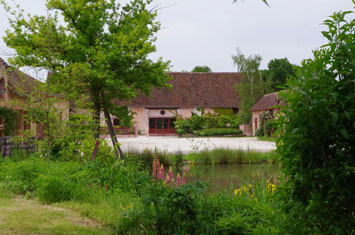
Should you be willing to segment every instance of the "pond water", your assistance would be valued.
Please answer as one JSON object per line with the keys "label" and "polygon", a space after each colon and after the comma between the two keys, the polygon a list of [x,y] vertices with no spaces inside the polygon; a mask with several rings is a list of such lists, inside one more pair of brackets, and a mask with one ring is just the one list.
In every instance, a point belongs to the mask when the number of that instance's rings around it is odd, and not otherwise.
{"label": "pond water", "polygon": [[269,180],[275,184],[279,184],[277,178],[279,175],[279,166],[274,164],[261,163],[263,164],[246,164],[224,165],[205,166],[199,165],[184,165],[178,170],[181,174],[185,174],[186,182],[194,182],[198,180],[205,182],[209,184],[211,190],[215,192],[225,189],[232,189],[241,186],[242,184],[251,183],[257,180]]}

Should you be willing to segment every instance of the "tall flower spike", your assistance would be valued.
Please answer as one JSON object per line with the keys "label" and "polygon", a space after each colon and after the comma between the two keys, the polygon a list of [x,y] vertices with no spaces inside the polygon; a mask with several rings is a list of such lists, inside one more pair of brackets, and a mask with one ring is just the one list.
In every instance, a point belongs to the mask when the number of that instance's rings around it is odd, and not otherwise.
{"label": "tall flower spike", "polygon": [[178,188],[181,184],[181,177],[179,173],[177,175],[177,180],[176,185]]}
{"label": "tall flower spike", "polygon": [[170,166],[168,174],[169,178],[169,181],[172,181],[173,179],[173,171],[171,167],[172,166]]}
{"label": "tall flower spike", "polygon": [[159,179],[160,173],[160,164],[159,159],[156,154],[155,156],[154,154],[153,167],[153,177],[157,179],[158,177]]}
{"label": "tall flower spike", "polygon": [[162,180],[166,179],[165,178],[165,173],[163,164],[161,164],[160,169],[160,173],[159,178]]}

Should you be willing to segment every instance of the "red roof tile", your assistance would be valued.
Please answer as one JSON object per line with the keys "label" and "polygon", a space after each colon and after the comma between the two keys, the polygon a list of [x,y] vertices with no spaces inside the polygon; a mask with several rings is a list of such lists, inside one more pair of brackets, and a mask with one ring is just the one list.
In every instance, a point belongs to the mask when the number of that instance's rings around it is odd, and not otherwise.
{"label": "red roof tile", "polygon": [[165,88],[159,89],[154,88],[151,94],[151,98],[145,95],[138,96],[131,104],[130,107],[145,107],[149,108],[168,107],[196,107],[215,108],[219,107],[224,108],[232,108],[239,107],[240,99],[236,91],[235,86],[236,83],[240,82],[242,76],[238,73],[203,73],[181,72],[173,72],[168,74],[174,78],[168,82],[173,86],[170,90]]}
{"label": "red roof tile", "polygon": [[280,98],[277,91],[273,93],[267,94],[262,97],[250,110],[250,111],[254,111],[269,110],[273,109],[275,105],[281,105],[284,103],[280,101]]}

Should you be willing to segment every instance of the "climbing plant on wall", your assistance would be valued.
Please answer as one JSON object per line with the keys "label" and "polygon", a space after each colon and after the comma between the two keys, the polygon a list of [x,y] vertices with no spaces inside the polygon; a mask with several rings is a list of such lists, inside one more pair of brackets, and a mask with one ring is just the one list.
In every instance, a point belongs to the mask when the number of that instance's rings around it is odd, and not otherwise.
{"label": "climbing plant on wall", "polygon": [[0,119],[4,119],[5,121],[5,126],[4,133],[7,137],[8,136],[14,133],[16,129],[17,112],[14,110],[10,108],[2,107],[0,107]]}

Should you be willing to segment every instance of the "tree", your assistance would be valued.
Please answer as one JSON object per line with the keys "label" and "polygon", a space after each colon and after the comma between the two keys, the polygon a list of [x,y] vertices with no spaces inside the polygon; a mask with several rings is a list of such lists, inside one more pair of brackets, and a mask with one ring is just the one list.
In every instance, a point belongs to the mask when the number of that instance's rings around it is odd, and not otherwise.
{"label": "tree", "polygon": [[277,149],[281,156],[281,166],[285,179],[283,184],[285,205],[288,212],[293,212],[294,220],[290,222],[294,229],[306,228],[305,234],[353,234],[355,226],[355,205],[354,201],[355,187],[355,97],[355,76],[354,72],[355,50],[355,20],[352,14],[351,20],[347,21],[347,16],[352,12],[337,12],[323,23],[328,27],[328,31],[322,32],[328,43],[312,53],[314,58],[305,60],[296,78],[290,80],[287,84],[288,89],[283,95],[286,102],[279,119],[279,128],[283,132],[277,143]]}
{"label": "tree", "polygon": [[276,91],[282,90],[278,87],[285,84],[286,84],[286,79],[290,76],[295,76],[294,66],[289,62],[287,58],[282,58],[280,59],[275,59],[271,60],[268,64],[268,68],[269,69],[264,72],[264,77],[266,77],[266,79],[270,79],[272,83],[272,88],[275,92]]}
{"label": "tree", "polygon": [[[95,137],[99,138],[100,112],[104,112],[107,125],[114,147],[118,144],[110,117],[110,113],[119,117],[127,114],[125,103],[142,93],[149,94],[153,86],[160,87],[165,86],[168,76],[164,71],[168,69],[168,64],[159,59],[156,63],[149,59],[148,55],[156,50],[154,43],[156,39],[155,34],[161,26],[155,19],[157,14],[155,10],[148,10],[148,6],[151,0],[133,0],[122,7],[114,0],[48,0],[46,5],[48,12],[48,16],[24,16],[21,10],[12,11],[5,2],[1,0],[6,9],[12,14],[13,18],[10,22],[11,29],[6,31],[5,41],[8,47],[15,49],[17,53],[11,60],[14,65],[45,68],[51,71],[53,75],[48,78],[46,82],[65,91],[69,98],[74,98],[79,94],[87,94],[88,102],[94,111],[93,115],[97,125]],[[114,104],[112,100],[118,100],[119,105]],[[62,15],[63,21],[59,20],[58,14]]]}
{"label": "tree", "polygon": [[242,79],[240,83],[236,85],[236,87],[238,94],[241,99],[240,109],[238,115],[242,123],[251,123],[251,112],[249,111],[252,107],[265,93],[267,89],[266,84],[263,79],[259,70],[260,64],[262,60],[261,55],[256,55],[247,57],[237,48],[237,54],[232,56],[235,66],[237,66],[238,71],[242,73]]}
{"label": "tree", "polygon": [[204,66],[195,66],[191,72],[212,72],[212,71],[208,66],[202,65]]}

